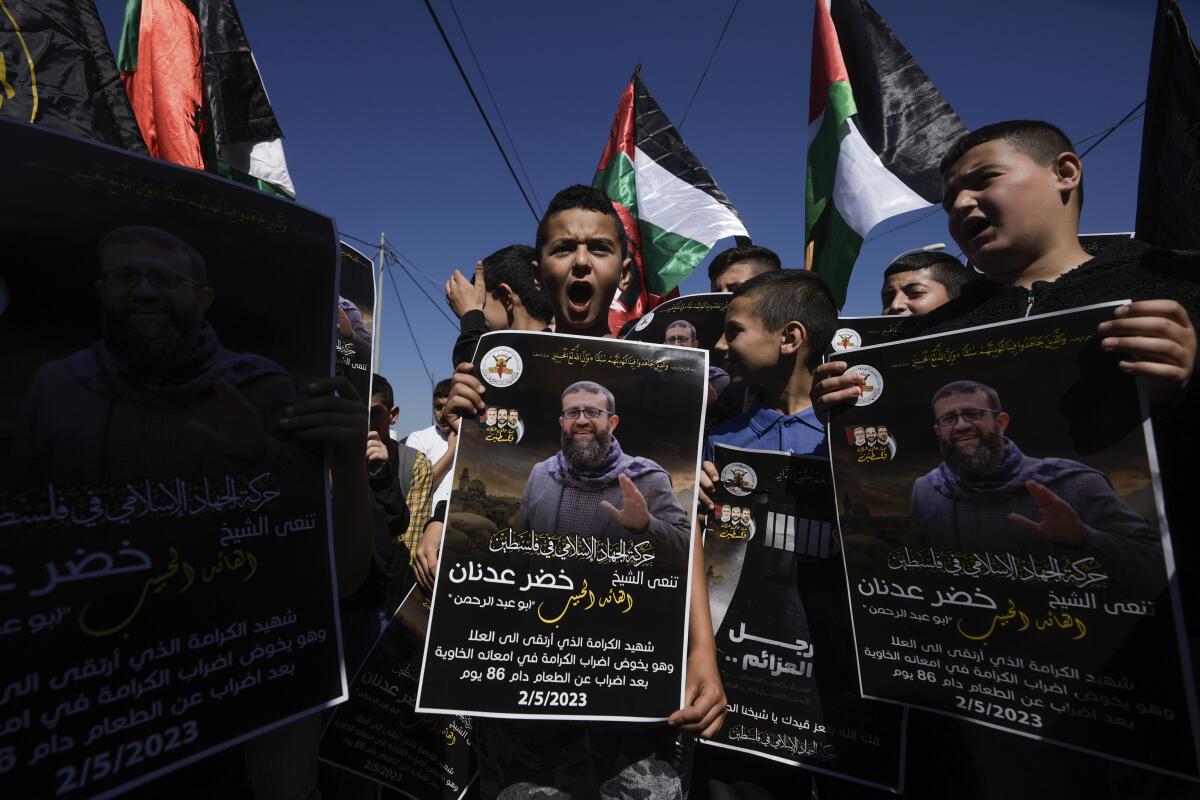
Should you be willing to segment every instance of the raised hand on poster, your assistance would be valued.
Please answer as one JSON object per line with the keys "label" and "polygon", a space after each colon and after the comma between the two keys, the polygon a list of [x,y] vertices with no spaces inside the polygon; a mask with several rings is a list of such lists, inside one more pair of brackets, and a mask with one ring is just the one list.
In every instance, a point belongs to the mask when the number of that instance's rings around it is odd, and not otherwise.
{"label": "raised hand on poster", "polygon": [[636,532],[644,532],[650,521],[650,516],[645,498],[630,478],[623,474],[618,476],[622,494],[622,508],[618,509],[606,501],[600,501],[600,507],[610,514],[627,529]]}
{"label": "raised hand on poster", "polygon": [[281,426],[291,431],[296,438],[303,441],[319,442],[335,447],[335,455],[342,454],[341,446],[353,445],[357,448],[367,440],[367,418],[363,412],[361,399],[349,379],[340,376],[324,378],[310,384],[302,390],[302,398],[285,411],[285,415],[280,421]]}
{"label": "raised hand on poster", "polygon": [[716,507],[712,497],[715,491],[715,484],[720,479],[714,463],[710,461],[703,461],[699,476],[698,504],[703,511],[710,512]]}
{"label": "raised hand on poster", "polygon": [[1085,543],[1087,536],[1087,529],[1076,511],[1065,501],[1055,493],[1036,481],[1030,479],[1024,483],[1043,518],[1039,523],[1019,514],[1011,513],[1007,516],[1009,520],[1030,530],[1048,541],[1071,547],[1077,547]]}
{"label": "raised hand on poster", "polygon": [[1152,407],[1158,407],[1174,398],[1175,393],[1184,387],[1194,371],[1197,352],[1197,338],[1188,314],[1181,304],[1173,300],[1138,301],[1119,307],[1113,312],[1115,319],[1101,323],[1097,330],[1104,338],[1101,343],[1102,350],[1127,352],[1138,360],[1122,360],[1119,365],[1124,372],[1145,378]]}
{"label": "raised hand on poster", "polygon": [[232,458],[248,460],[264,457],[267,449],[267,437],[257,411],[249,404],[238,390],[225,380],[219,379],[212,384],[225,412],[221,431],[217,431],[195,420],[187,422],[187,429],[201,436],[215,449]]}
{"label": "raised hand on poster", "polygon": [[455,269],[445,285],[446,300],[456,316],[460,318],[469,311],[483,309],[485,302],[486,290],[483,261],[477,261],[475,267],[474,282],[468,281],[461,271]]}
{"label": "raised hand on poster", "polygon": [[337,309],[338,317],[338,321],[337,325],[339,335],[347,338],[352,336],[353,332],[352,324],[348,315],[344,309],[339,306]]}

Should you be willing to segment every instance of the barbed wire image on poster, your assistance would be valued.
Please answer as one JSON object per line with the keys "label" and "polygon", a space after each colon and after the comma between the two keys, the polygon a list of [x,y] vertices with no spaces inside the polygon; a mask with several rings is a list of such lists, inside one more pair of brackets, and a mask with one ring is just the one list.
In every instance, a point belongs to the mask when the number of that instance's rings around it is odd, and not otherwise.
{"label": "barbed wire image on poster", "polygon": [[476,369],[486,387],[486,411],[477,419],[463,419],[454,468],[455,482],[440,553],[417,710],[503,717],[551,717],[605,720],[662,720],[681,706],[701,421],[704,411],[707,356],[704,350],[541,333],[499,332],[484,335],[476,352]]}
{"label": "barbed wire image on poster", "polygon": [[416,714],[415,701],[430,602],[420,587],[413,586],[351,682],[349,701],[338,706],[326,727],[320,750],[320,759],[416,800],[451,800],[464,797],[475,776],[473,745],[474,727],[470,717]]}
{"label": "barbed wire image on poster", "polygon": [[858,404],[832,417],[829,437],[863,695],[937,711],[1010,732],[1186,778],[1197,779],[1196,712],[1170,542],[1162,507],[1150,425],[1133,379],[1117,370],[1118,356],[1101,351],[1096,325],[1112,317],[1113,303],[862,349],[845,356],[863,380]]}
{"label": "barbed wire image on poster", "polygon": [[716,505],[707,520],[704,547],[711,610],[721,674],[729,708],[725,724],[713,739],[703,741],[894,792],[902,790],[904,711],[892,705],[864,700],[859,694],[828,459],[716,445],[713,459],[720,476],[713,499]]}
{"label": "barbed wire image on poster", "polygon": [[6,178],[24,189],[0,199],[0,232],[12,301],[0,316],[0,471],[0,746],[0,795],[7,797],[91,797],[111,795],[339,701],[345,696],[323,451],[284,431],[279,422],[303,386],[331,374],[337,262],[332,219],[218,178],[36,128],[0,121]]}

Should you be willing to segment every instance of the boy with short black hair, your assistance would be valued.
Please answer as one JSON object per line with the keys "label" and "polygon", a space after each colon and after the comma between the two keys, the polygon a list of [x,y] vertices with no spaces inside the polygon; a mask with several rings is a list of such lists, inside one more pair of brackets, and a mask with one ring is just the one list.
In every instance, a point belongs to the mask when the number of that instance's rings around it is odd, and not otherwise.
{"label": "boy with short black hair", "polygon": [[[647,724],[496,720],[482,720],[476,741],[481,763],[481,789],[486,796],[558,796],[620,798],[640,796],[681,800],[685,796],[691,760],[690,748],[677,730],[710,737],[719,729],[727,708],[717,668],[701,548],[695,546],[693,556],[687,663],[686,706],[669,716],[670,728]],[[625,231],[607,195],[599,189],[575,184],[554,196],[539,224],[536,238],[539,275],[553,308],[557,332],[611,339],[607,310],[615,293],[629,284],[629,261]],[[471,362],[459,364],[446,411],[459,416],[477,415],[485,409],[483,383],[474,376]]]}
{"label": "boy with short black hair", "polygon": [[711,292],[731,292],[744,282],[761,273],[781,269],[781,260],[775,252],[765,247],[748,244],[733,247],[718,254],[709,265],[708,272]]}
{"label": "boy with short black hair", "polygon": [[715,476],[715,470],[709,470],[713,444],[717,442],[747,448],[806,454],[821,450],[826,435],[812,408],[810,393],[813,372],[828,348],[837,327],[837,306],[829,289],[817,274],[802,270],[776,270],[759,274],[736,288],[726,313],[725,331],[715,350],[724,355],[730,377],[735,384],[761,386],[765,403],[718,425],[710,433],[705,446],[706,472]]}
{"label": "boy with short black hair", "polygon": [[[1128,355],[1117,364],[1121,372],[1142,379],[1156,422],[1156,445],[1170,530],[1192,533],[1200,524],[1189,493],[1193,455],[1200,447],[1194,419],[1197,400],[1195,324],[1200,317],[1200,254],[1165,250],[1134,240],[1113,244],[1093,258],[1079,246],[1078,229],[1083,196],[1082,162],[1060,129],[1041,121],[1019,120],[988,125],[960,138],[942,160],[944,199],[951,235],[986,279],[971,282],[958,297],[922,319],[914,335],[937,333],[1117,300],[1132,299],[1098,329],[1100,350]],[[1191,790],[1180,782],[1059,748],[1050,748],[968,724],[935,721],[927,715],[912,716],[910,793],[924,797],[1013,797],[1035,785],[1048,796],[1104,796],[1118,783],[1136,787],[1140,797],[1186,796]],[[848,364],[837,360],[819,367],[813,389],[813,405],[823,416],[854,399],[862,392],[855,374],[845,375]],[[1172,541],[1183,607],[1197,607],[1197,551],[1194,536],[1177,535]],[[950,743],[961,743],[969,750],[966,757],[945,752]],[[1091,398],[1101,414],[1105,398],[1102,390]],[[1196,639],[1195,620],[1189,620],[1189,637]],[[1105,430],[1110,438],[1124,432]],[[1022,771],[1006,767],[1021,762]]]}
{"label": "boy with short black hair", "polygon": [[553,317],[553,310],[545,293],[542,289],[534,263],[536,250],[528,245],[513,244],[494,252],[476,264],[475,273],[469,282],[459,270],[454,270],[445,287],[447,302],[460,320],[461,333],[452,350],[455,365],[472,359],[479,339],[485,332],[499,330],[546,330]]}
{"label": "boy with short black hair", "polygon": [[[713,459],[715,443],[752,449],[807,454],[825,451],[825,430],[812,409],[810,394],[813,372],[832,340],[837,324],[837,305],[829,289],[817,274],[802,270],[777,270],[760,273],[735,288],[726,313],[725,332],[715,349],[725,356],[728,371],[735,384],[762,386],[763,403],[716,426],[706,438],[701,476],[701,504],[708,510],[713,509],[712,493],[719,478]],[[806,797],[813,791],[810,773],[790,765],[780,765],[714,747],[696,766],[694,796],[701,800],[723,798]],[[795,609],[793,622],[807,630],[808,623],[801,609]]]}
{"label": "boy with short black hair", "polygon": [[962,289],[974,276],[959,260],[945,253],[919,251],[904,254],[895,259],[884,271],[884,281],[881,291],[882,315],[925,315],[960,295]]}

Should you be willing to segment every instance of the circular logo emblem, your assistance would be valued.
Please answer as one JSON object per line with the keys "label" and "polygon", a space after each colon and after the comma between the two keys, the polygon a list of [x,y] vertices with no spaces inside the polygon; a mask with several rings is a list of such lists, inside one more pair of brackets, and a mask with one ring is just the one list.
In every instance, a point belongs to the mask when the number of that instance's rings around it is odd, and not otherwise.
{"label": "circular logo emblem", "polygon": [[504,387],[514,384],[519,378],[523,370],[522,360],[519,354],[511,348],[503,346],[490,349],[484,356],[481,362],[482,377],[489,384],[495,387]]}
{"label": "circular logo emblem", "polygon": [[855,406],[866,406],[874,402],[881,396],[884,384],[880,372],[876,369],[868,365],[857,365],[847,369],[847,374],[856,373],[862,377],[861,385],[862,393],[856,400]]}
{"label": "circular logo emblem", "polygon": [[654,317],[654,311],[648,312],[638,320],[634,327],[634,331],[641,331],[650,325]]}
{"label": "circular logo emblem", "polygon": [[726,490],[736,496],[744,496],[750,494],[755,488],[757,484],[757,476],[752,468],[742,462],[732,462],[724,467],[721,473],[720,478]]}
{"label": "circular logo emblem", "polygon": [[850,328],[841,328],[836,331],[832,342],[832,346],[835,351],[848,351],[858,349],[862,344],[861,336],[854,330]]}

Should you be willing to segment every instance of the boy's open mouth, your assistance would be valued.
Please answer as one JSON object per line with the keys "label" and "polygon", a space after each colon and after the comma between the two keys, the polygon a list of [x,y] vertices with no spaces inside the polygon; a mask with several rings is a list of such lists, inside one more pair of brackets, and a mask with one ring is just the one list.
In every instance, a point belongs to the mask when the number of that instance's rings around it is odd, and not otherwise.
{"label": "boy's open mouth", "polygon": [[591,302],[595,293],[595,288],[587,281],[575,281],[568,285],[566,292],[567,308],[570,318],[576,321],[582,321],[589,314]]}
{"label": "boy's open mouth", "polygon": [[963,221],[962,228],[967,237],[968,241],[970,241],[990,227],[990,224],[985,217],[972,217]]}

